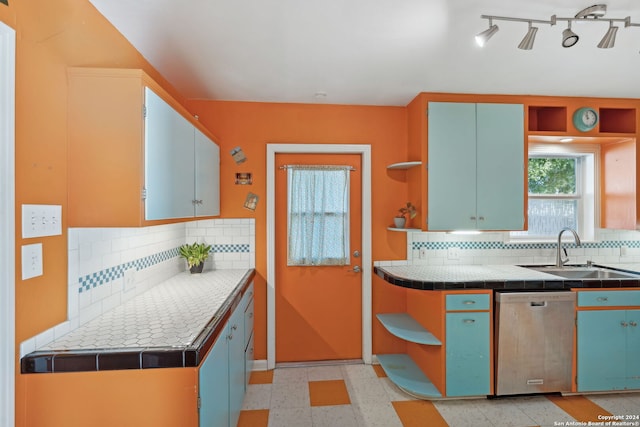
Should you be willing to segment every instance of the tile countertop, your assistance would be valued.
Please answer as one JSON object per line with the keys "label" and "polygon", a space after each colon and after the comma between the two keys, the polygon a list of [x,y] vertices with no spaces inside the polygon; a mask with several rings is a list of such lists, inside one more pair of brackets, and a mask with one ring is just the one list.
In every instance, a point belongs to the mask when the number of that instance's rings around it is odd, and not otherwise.
{"label": "tile countertop", "polygon": [[[407,265],[403,266],[374,266],[374,272],[380,277],[386,281],[397,286],[425,290],[485,289],[514,290],[558,290],[576,288],[607,288],[640,287],[640,280],[630,279],[619,280],[577,279],[565,279],[561,277],[514,265],[462,265],[440,266]],[[633,272],[640,272],[640,264],[609,264],[601,266]]]}
{"label": "tile countertop", "polygon": [[137,296],[47,345],[38,349],[22,358],[21,367],[23,373],[61,372],[172,367],[197,366],[213,343],[233,309],[255,275],[255,270],[218,270],[192,275],[187,272],[179,274]]}

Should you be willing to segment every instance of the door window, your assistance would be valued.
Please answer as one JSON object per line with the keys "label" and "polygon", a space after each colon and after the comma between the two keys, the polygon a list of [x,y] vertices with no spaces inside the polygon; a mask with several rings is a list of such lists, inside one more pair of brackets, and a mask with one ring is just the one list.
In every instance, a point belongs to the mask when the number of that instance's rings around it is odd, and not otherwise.
{"label": "door window", "polygon": [[349,179],[350,166],[298,165],[288,167],[288,258],[287,265],[294,266],[342,265],[348,265],[350,261],[349,252]]}

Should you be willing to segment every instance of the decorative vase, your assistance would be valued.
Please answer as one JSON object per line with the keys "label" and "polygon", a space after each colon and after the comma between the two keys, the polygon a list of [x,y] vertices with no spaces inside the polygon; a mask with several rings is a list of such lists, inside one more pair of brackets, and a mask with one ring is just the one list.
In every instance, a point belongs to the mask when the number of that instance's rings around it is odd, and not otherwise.
{"label": "decorative vase", "polygon": [[190,268],[190,272],[191,274],[202,273],[204,266],[204,262],[202,262],[198,265],[195,265],[191,267]]}
{"label": "decorative vase", "polygon": [[406,223],[406,218],[404,217],[394,217],[394,223],[396,228],[404,228]]}

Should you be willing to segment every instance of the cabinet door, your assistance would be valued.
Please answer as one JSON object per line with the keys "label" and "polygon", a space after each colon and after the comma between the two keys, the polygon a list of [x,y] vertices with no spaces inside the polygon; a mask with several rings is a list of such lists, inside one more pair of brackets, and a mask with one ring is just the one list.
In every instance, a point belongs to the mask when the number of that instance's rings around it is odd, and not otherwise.
{"label": "cabinet door", "polygon": [[486,395],[490,393],[490,325],[489,312],[470,312],[466,313],[446,313],[446,396],[465,396]]}
{"label": "cabinet door", "polygon": [[229,404],[230,420],[231,426],[236,426],[239,418],[245,391],[245,368],[244,313],[243,305],[239,305],[232,314],[229,321]]}
{"label": "cabinet door", "polygon": [[230,422],[229,405],[229,367],[227,334],[228,336],[228,324],[221,332],[216,342],[199,368],[199,395],[200,399],[199,418],[199,427],[228,427]]}
{"label": "cabinet door", "polygon": [[640,325],[640,310],[628,310],[626,317],[628,326],[627,329],[627,343],[626,347],[627,363],[627,389],[633,389],[640,390]]}
{"label": "cabinet door", "polygon": [[215,216],[220,214],[220,151],[218,145],[201,132],[199,129],[195,128],[195,199],[197,202],[195,205],[195,216]]}
{"label": "cabinet door", "polygon": [[626,321],[626,315],[624,310],[606,310],[602,311],[578,311],[577,316],[577,391],[588,391],[621,390],[625,388],[627,367],[625,345],[628,328],[623,326]]}
{"label": "cabinet door", "polygon": [[476,212],[478,220],[477,228],[481,230],[522,230],[524,226],[524,188],[525,180],[524,157],[524,106],[519,104],[477,104],[477,205]]}
{"label": "cabinet door", "polygon": [[476,108],[476,104],[430,102],[428,110],[428,230],[476,229],[476,224]]}
{"label": "cabinet door", "polygon": [[194,183],[193,165],[194,161],[194,126],[161,98],[148,88],[145,88],[145,186],[146,190],[145,211],[145,218],[149,220],[193,217]]}

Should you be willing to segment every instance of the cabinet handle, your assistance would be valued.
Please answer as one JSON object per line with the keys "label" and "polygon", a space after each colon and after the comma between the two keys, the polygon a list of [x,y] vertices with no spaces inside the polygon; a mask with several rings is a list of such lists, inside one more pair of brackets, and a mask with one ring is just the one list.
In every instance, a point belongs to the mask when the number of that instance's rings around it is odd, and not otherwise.
{"label": "cabinet handle", "polygon": [[476,303],[476,301],[471,300],[467,300],[462,303],[465,305],[471,305]]}
{"label": "cabinet handle", "polygon": [[608,297],[599,297],[598,296],[597,301],[601,302],[605,302],[608,301]]}
{"label": "cabinet handle", "polygon": [[484,221],[485,220],[484,216],[480,216],[479,219],[480,221]]}
{"label": "cabinet handle", "polygon": [[470,219],[471,220],[475,221],[476,219],[476,217],[475,216],[471,216]]}
{"label": "cabinet handle", "polygon": [[249,315],[249,318],[252,318],[253,317],[253,313],[252,311]]}
{"label": "cabinet handle", "polygon": [[237,330],[237,328],[238,328],[236,324],[235,323],[232,327],[232,330]]}
{"label": "cabinet handle", "polygon": [[475,323],[475,319],[465,319],[464,318],[463,323],[468,324],[470,324]]}
{"label": "cabinet handle", "polygon": [[231,332],[227,337],[228,340],[232,340],[233,339],[233,335]]}
{"label": "cabinet handle", "polygon": [[623,327],[627,327],[628,325],[628,323],[623,321],[621,321],[621,326]]}
{"label": "cabinet handle", "polygon": [[637,326],[637,322],[633,321],[631,321],[630,320],[629,325],[635,327]]}

